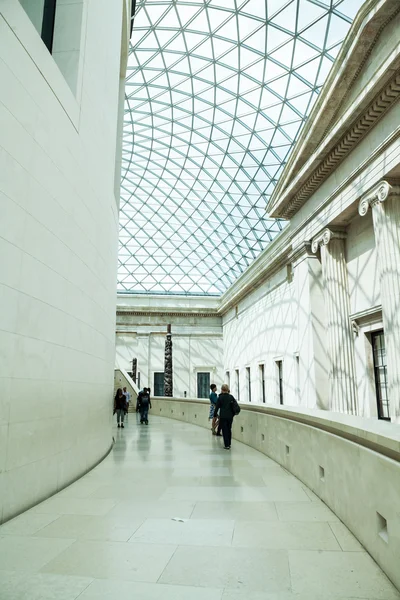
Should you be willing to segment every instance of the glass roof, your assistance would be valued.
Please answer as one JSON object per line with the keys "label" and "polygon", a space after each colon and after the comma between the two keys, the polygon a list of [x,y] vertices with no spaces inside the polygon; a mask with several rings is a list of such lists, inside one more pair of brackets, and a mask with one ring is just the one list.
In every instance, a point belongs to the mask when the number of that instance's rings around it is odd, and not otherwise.
{"label": "glass roof", "polygon": [[222,294],[281,230],[285,222],[267,217],[265,207],[302,126],[310,112],[362,0],[221,0],[183,1],[138,0],[128,66],[124,127],[121,195],[118,291],[137,293],[192,294]]}

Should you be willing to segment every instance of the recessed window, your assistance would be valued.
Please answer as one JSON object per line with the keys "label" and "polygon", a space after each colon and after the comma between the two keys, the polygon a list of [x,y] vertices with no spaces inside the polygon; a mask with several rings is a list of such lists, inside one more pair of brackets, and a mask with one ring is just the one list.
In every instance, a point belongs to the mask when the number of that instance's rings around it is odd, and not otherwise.
{"label": "recessed window", "polygon": [[81,45],[83,14],[84,0],[76,0],[69,2],[62,0],[19,0],[22,6],[41,37],[43,42],[53,57],[73,93],[77,93],[79,73],[81,61]]}
{"label": "recessed window", "polygon": [[240,396],[240,382],[239,373],[239,369],[236,369],[235,372],[235,387],[236,397],[239,402]]}
{"label": "recessed window", "polygon": [[296,372],[295,370],[296,378],[296,389],[295,391],[298,402],[300,403],[300,359],[299,354],[295,354],[295,366]]}
{"label": "recessed window", "polygon": [[260,396],[263,403],[267,402],[266,401],[265,392],[265,368],[264,364],[260,364],[262,365],[259,365],[259,372],[260,392],[261,390]]}
{"label": "recessed window", "polygon": [[155,373],[154,374],[154,396],[164,396],[164,372],[157,372]]}
{"label": "recessed window", "polygon": [[275,361],[276,383],[277,394],[278,403],[282,406],[284,402],[283,395],[283,362],[282,360],[278,360],[276,361]]}
{"label": "recessed window", "polygon": [[247,391],[248,401],[251,402],[251,374],[250,367],[246,367],[246,381]]}

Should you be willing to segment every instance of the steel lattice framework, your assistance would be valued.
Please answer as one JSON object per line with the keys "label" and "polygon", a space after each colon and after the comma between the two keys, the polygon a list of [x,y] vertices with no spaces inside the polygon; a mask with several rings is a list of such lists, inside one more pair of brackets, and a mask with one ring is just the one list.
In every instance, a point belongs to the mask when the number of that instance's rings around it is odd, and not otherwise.
{"label": "steel lattice framework", "polygon": [[124,292],[178,294],[222,294],[281,230],[285,223],[265,215],[265,206],[303,124],[309,114],[362,0],[221,0],[183,1],[138,0],[128,67],[123,146],[118,289]]}

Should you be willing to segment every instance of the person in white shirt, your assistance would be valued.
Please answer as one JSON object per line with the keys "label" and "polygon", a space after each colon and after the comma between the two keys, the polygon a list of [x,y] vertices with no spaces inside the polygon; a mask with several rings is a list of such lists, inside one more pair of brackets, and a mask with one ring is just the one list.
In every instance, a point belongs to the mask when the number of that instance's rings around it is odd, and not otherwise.
{"label": "person in white shirt", "polygon": [[131,395],[125,386],[123,389],[123,393],[125,397],[126,401],[126,413],[128,413],[129,409],[129,404]]}

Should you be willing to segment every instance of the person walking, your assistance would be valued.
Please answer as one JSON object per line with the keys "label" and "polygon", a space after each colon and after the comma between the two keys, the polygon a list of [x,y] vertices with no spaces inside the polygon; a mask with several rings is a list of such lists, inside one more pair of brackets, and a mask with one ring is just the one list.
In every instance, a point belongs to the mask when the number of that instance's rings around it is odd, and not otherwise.
{"label": "person walking", "polygon": [[125,386],[123,389],[123,393],[126,399],[126,417],[128,414],[129,410],[129,406],[131,394],[130,393]]}
{"label": "person walking", "polygon": [[140,414],[140,423],[148,425],[148,412],[150,408],[151,410],[150,388],[144,388],[143,391],[139,393],[138,398],[138,402]]}
{"label": "person walking", "polygon": [[118,387],[114,400],[114,414],[117,413],[117,420],[118,428],[124,428],[124,420],[126,405],[126,399],[122,389]]}
{"label": "person walking", "polygon": [[234,413],[234,405],[238,405],[235,399],[230,393],[228,384],[223,384],[221,387],[221,392],[216,403],[214,415],[217,417],[219,413],[220,419],[220,425],[222,432],[224,443],[224,449],[228,450],[231,448],[232,428]]}
{"label": "person walking", "polygon": [[217,402],[218,398],[218,396],[216,392],[217,388],[218,387],[214,384],[210,384],[210,389],[211,391],[209,397],[210,401],[209,420],[210,421],[211,419],[211,429],[213,433],[214,435],[215,433],[216,420],[214,418],[215,406]]}

